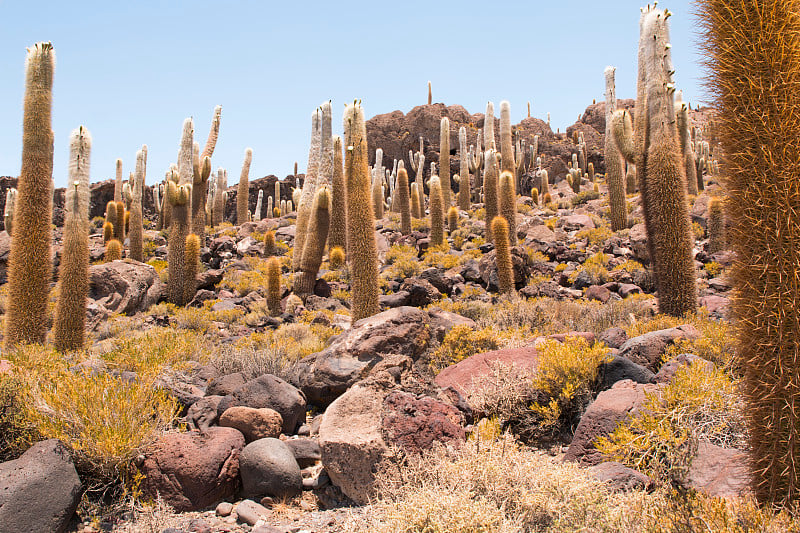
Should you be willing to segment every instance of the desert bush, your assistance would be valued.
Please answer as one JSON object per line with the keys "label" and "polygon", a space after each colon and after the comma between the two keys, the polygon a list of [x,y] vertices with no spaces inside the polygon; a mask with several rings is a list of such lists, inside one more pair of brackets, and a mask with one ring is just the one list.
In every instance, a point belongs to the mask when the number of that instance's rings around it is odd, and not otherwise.
{"label": "desert bush", "polygon": [[429,365],[434,374],[438,374],[443,369],[476,354],[498,349],[503,342],[494,328],[483,328],[476,330],[468,325],[456,325],[446,334],[441,344],[431,355]]}
{"label": "desert bush", "polygon": [[595,200],[600,197],[600,193],[596,191],[592,190],[584,190],[571,199],[572,205],[575,206],[581,205],[591,200]]}
{"label": "desert bush", "polygon": [[614,235],[614,233],[607,225],[602,225],[593,229],[587,229],[576,232],[576,239],[586,239],[589,245],[602,244]]}
{"label": "desert bush", "polygon": [[188,368],[187,363],[192,361],[203,362],[207,360],[211,349],[210,342],[197,332],[189,330],[176,330],[172,328],[155,328],[136,335],[114,339],[112,349],[102,355],[102,359],[113,369],[136,372],[138,376],[158,376],[164,369],[181,370]]}
{"label": "desert bush", "polygon": [[39,439],[34,427],[25,416],[25,395],[24,382],[18,377],[11,374],[0,374],[0,463],[16,458],[23,453],[30,443]]}

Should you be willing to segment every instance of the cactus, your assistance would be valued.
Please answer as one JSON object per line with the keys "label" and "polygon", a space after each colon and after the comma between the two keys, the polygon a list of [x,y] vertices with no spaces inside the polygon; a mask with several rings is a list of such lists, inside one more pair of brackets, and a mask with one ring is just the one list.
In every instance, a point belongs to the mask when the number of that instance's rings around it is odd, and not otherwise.
{"label": "cactus", "polygon": [[265,233],[263,238],[264,250],[264,254],[268,257],[272,256],[276,254],[276,244],[275,235],[274,231],[270,230]]}
{"label": "cactus", "polygon": [[546,206],[551,203],[552,203],[552,197],[550,193],[551,192],[548,192],[544,194],[543,199],[543,204]]}
{"label": "cactus", "polygon": [[280,208],[273,208],[272,213],[272,217],[274,218],[278,218],[281,216],[281,212]]}
{"label": "cactus", "polygon": [[709,202],[708,233],[708,252],[712,254],[724,250],[726,245],[725,232],[725,227],[723,203],[721,199],[717,198],[712,198]]}
{"label": "cactus", "polygon": [[486,226],[486,240],[493,243],[493,236],[491,232],[491,222],[499,213],[498,184],[498,167],[495,150],[491,148],[485,152],[484,161],[485,159],[484,186],[484,197],[485,219],[488,223]]}
{"label": "cactus", "polygon": [[533,201],[534,205],[539,205],[539,198],[538,189],[536,188],[532,188],[531,193],[532,203]]}
{"label": "cactus", "polygon": [[379,313],[378,263],[374,227],[374,219],[370,199],[367,137],[363,110],[359,102],[346,106],[343,120],[346,150],[345,159],[345,179],[347,195],[347,247],[351,278],[351,287],[353,300],[351,313],[353,322]]}
{"label": "cactus", "polygon": [[471,204],[471,194],[470,177],[466,137],[466,128],[462,126],[459,130],[459,156],[460,160],[458,201],[459,209],[465,211],[469,211]]}
{"label": "cactus", "polygon": [[383,185],[379,180],[375,180],[372,185],[372,198],[373,208],[375,215],[375,219],[382,219],[384,215],[384,189]]}
{"label": "cactus", "polygon": [[332,130],[332,118],[331,101],[326,101],[320,107],[321,118],[320,127],[320,150],[316,189],[324,185],[330,187],[333,173],[334,157]]}
{"label": "cactus", "polygon": [[[259,193],[257,199],[255,208],[252,219],[257,222],[261,220],[262,216],[263,190],[259,190]],[[239,198],[237,193],[237,210],[238,208],[238,198]],[[271,214],[269,209],[266,211]]]}
{"label": "cactus", "polygon": [[450,192],[451,192],[450,155],[450,125],[448,117],[442,117],[440,124],[440,140],[439,163],[439,174],[442,191],[443,208],[446,209],[450,207],[451,203]]}
{"label": "cactus", "polygon": [[637,92],[635,133],[631,134],[631,115],[625,111],[617,111],[612,116],[612,129],[618,148],[628,162],[636,164],[642,206],[644,210],[648,247],[658,285],[659,312],[679,317],[697,308],[696,277],[692,250],[694,239],[689,218],[684,158],[680,150],[675,120],[673,74],[667,22],[668,12],[649,6],[642,10],[640,27],[639,64]]}
{"label": "cactus", "polygon": [[626,194],[635,194],[637,185],[637,176],[636,167],[634,164],[628,163],[627,167],[626,178]]}
{"label": "cactus", "polygon": [[427,105],[431,105],[432,103],[432,90],[431,81],[428,81],[428,85],[427,83],[428,88],[428,92]]}
{"label": "cactus", "polygon": [[[293,188],[291,198],[289,201],[293,202],[294,207],[296,208],[299,204],[300,199],[302,194],[302,189]],[[291,209],[287,210],[291,212]]]}
{"label": "cactus", "polygon": [[120,243],[124,243],[126,236],[126,213],[127,213],[124,202],[115,202],[115,206],[116,212],[115,219],[117,223],[114,226],[114,237],[120,241]]}
{"label": "cactus", "polygon": [[484,167],[484,154],[481,139],[481,132],[478,130],[476,142],[476,147],[471,146],[468,155],[468,163],[469,171],[473,173],[475,177],[473,184],[472,198],[476,201],[480,201],[480,191],[483,181],[482,171]]}
{"label": "cactus", "polygon": [[440,180],[438,176],[433,176],[428,183],[429,187],[430,215],[430,242],[431,246],[439,246],[444,244],[444,205],[442,197],[442,189]]}
{"label": "cactus", "polygon": [[423,217],[421,205],[419,189],[418,184],[415,182],[411,184],[410,198],[411,206],[411,217],[419,219]]}
{"label": "cactus", "polygon": [[587,168],[588,180],[593,183],[595,182],[595,172],[594,165],[591,161],[587,164]]}
{"label": "cactus", "polygon": [[[205,232],[206,218],[205,207],[207,202],[208,186],[208,181],[211,174],[211,164],[210,160],[213,155],[218,138],[221,118],[221,106],[217,105],[214,109],[209,133],[203,151],[195,157],[193,152],[192,164],[193,171],[191,207],[191,232],[197,235],[202,245],[205,240]],[[171,209],[171,204],[167,203],[167,209]],[[206,158],[208,158],[208,166],[206,171]]]}
{"label": "cactus", "polygon": [[506,171],[502,171],[498,180],[499,214],[505,218],[508,224],[509,230],[509,241],[512,247],[517,244],[516,225],[516,199],[514,189],[514,176],[512,172]]}
{"label": "cactus", "polygon": [[411,205],[408,181],[408,174],[404,168],[398,169],[397,190],[396,196],[397,200],[397,206],[400,212],[401,218],[401,232],[403,235],[407,235],[411,233]]}
{"label": "cactus", "polygon": [[186,242],[191,227],[190,210],[193,178],[192,151],[193,123],[191,119],[185,119],[183,126],[182,137],[178,159],[178,167],[177,171],[171,169],[167,190],[166,198],[172,207],[172,221],[168,241],[168,276],[167,293],[169,302],[179,306],[185,305],[189,300],[185,299],[191,291],[187,287],[193,280],[186,280]]}
{"label": "cactus", "polygon": [[294,292],[302,297],[310,295],[313,291],[320,265],[321,265],[330,225],[330,190],[327,185],[322,185],[317,191],[314,199],[300,264],[300,270],[296,275],[294,283]]}
{"label": "cactus", "polygon": [[340,136],[334,136],[332,144],[333,150],[333,164],[331,186],[331,214],[330,229],[328,239],[328,245],[331,250],[338,247],[345,249],[346,245],[346,193],[344,179],[342,148],[342,140]]}
{"label": "cactus", "polygon": [[281,276],[281,270],[280,263],[277,257],[270,257],[267,263],[267,305],[271,316],[276,316],[281,314],[281,290],[280,286]]}
{"label": "cactus", "polygon": [[[495,253],[495,257],[498,276],[498,282],[500,293],[505,294],[513,293],[515,289],[513,267],[509,241],[508,236],[510,234],[507,220],[502,216],[497,216],[491,221],[492,233],[494,235]],[[503,174],[507,180],[512,178],[511,174],[504,172]]]}
{"label": "cactus", "polygon": [[5,344],[7,348],[22,343],[43,343],[46,335],[49,286],[52,276],[51,243],[51,224],[53,185],[52,177],[53,165],[53,135],[51,122],[52,88],[55,60],[52,44],[41,42],[29,49],[26,61],[26,74],[24,106],[21,173],[18,182],[18,195],[15,209],[8,270],[8,291],[5,321]]}
{"label": "cactus", "polygon": [[[424,146],[423,137],[420,136],[419,141],[419,149],[415,154],[409,149],[409,162],[412,169],[416,173],[414,182],[417,184],[419,197],[422,206],[424,206],[424,188],[423,184],[425,159],[424,152]],[[418,218],[421,217],[414,215]]]}
{"label": "cactus", "polygon": [[312,114],[312,129],[307,169],[302,189],[298,197],[294,198],[297,211],[292,267],[294,271],[299,270],[305,240],[308,221],[316,188],[316,181],[319,170],[321,141],[321,111],[317,108]]}
{"label": "cactus", "polygon": [[[116,234],[116,226],[118,225],[117,216],[117,203],[114,201],[109,201],[106,206],[105,217],[105,224],[111,224],[113,230]],[[113,232],[110,238],[115,237]]]}
{"label": "cactus", "polygon": [[329,256],[329,262],[331,270],[336,270],[340,269],[344,266],[345,262],[345,253],[342,247],[337,246],[330,248]]}
{"label": "cactus", "polygon": [[185,276],[185,288],[184,301],[188,303],[194,298],[196,291],[196,279],[200,258],[200,241],[198,236],[194,234],[190,234],[186,237],[185,246],[185,265],[186,269]]}
{"label": "cactus", "polygon": [[501,147],[501,172],[506,171],[511,172],[514,176],[516,172],[515,149],[512,139],[512,135],[510,115],[510,105],[508,101],[502,101],[500,105],[500,141]]}
{"label": "cactus", "polygon": [[144,261],[143,252],[143,230],[142,197],[145,180],[145,168],[146,162],[147,146],[145,145],[137,152],[136,159],[136,163],[131,195],[132,196],[130,212],[129,250],[131,259],[142,262]]}
{"label": "cactus", "polygon": [[[273,201],[273,197],[269,196],[266,198],[268,199],[267,206],[267,212],[269,216],[274,217],[274,211],[275,207]],[[263,190],[259,190],[259,198],[262,199],[262,203],[263,201]]]}
{"label": "cactus", "polygon": [[212,210],[211,212],[212,216],[211,223],[212,227],[218,227],[225,219],[225,209],[227,201],[227,171],[221,167],[218,167],[213,196]]}
{"label": "cactus", "polygon": [[690,132],[689,106],[682,98],[682,92],[679,91],[676,96],[675,106],[676,110],[676,123],[679,141],[679,145],[685,167],[687,186],[687,191],[689,195],[698,195],[696,165],[691,145]]}
{"label": "cactus", "polygon": [[538,171],[540,180],[540,192],[544,195],[549,195],[549,172],[545,169],[541,169],[543,170]]}
{"label": "cactus", "polygon": [[65,197],[66,214],[63,235],[63,251],[59,268],[58,296],[53,325],[53,340],[55,348],[61,352],[77,351],[83,348],[85,337],[86,300],[89,290],[89,255],[88,232],[89,198],[89,180],[91,137],[86,128],[80,127],[70,134],[69,183]]}
{"label": "cactus", "polygon": [[490,100],[487,104],[486,111],[484,117],[484,133],[483,137],[485,146],[487,151],[491,149],[496,151],[496,144],[494,132],[494,125],[495,121],[493,104]]}
{"label": "cactus", "polygon": [[123,201],[123,184],[122,175],[123,173],[122,162],[121,158],[116,160],[115,169],[114,196],[114,201],[119,202]]}
{"label": "cactus", "polygon": [[13,216],[16,203],[17,193],[17,188],[9,188],[7,191],[4,212],[4,228],[9,236],[12,234],[13,228]]}
{"label": "cactus", "polygon": [[606,178],[609,194],[610,218],[612,231],[618,231],[627,227],[627,214],[625,194],[626,190],[623,160],[620,148],[615,141],[613,131],[614,126],[612,118],[616,110],[615,73],[616,67],[609,66],[604,70],[606,90],[606,122],[604,152],[606,167]]}
{"label": "cactus", "polygon": [[106,244],[106,248],[104,257],[105,263],[109,262],[122,259],[122,255],[123,247],[121,242],[116,238],[111,238]]}
{"label": "cactus", "polygon": [[458,226],[458,220],[459,214],[458,209],[453,205],[448,211],[447,215],[448,223],[448,229],[451,234],[457,230]]}
{"label": "cactus", "polygon": [[[246,148],[237,192],[237,225],[243,224],[248,221],[249,203],[249,174],[252,158],[252,148]],[[260,190],[259,199],[264,195]]]}

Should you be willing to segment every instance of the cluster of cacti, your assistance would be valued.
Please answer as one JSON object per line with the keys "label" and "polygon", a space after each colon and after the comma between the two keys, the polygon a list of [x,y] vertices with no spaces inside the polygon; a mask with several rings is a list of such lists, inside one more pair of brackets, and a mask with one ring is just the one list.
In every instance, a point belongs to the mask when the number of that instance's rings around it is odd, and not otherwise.
{"label": "cluster of cacti", "polygon": [[[237,190],[237,225],[243,224],[249,220],[249,172],[252,160],[252,148],[246,148],[241,172]],[[263,196],[263,191],[259,191],[259,195],[258,199],[260,202]],[[257,217],[252,217],[256,220],[260,220],[260,210],[257,209],[258,213]],[[269,210],[270,214],[272,209]]]}
{"label": "cluster of cacti", "polygon": [[85,128],[79,127],[70,134],[69,181],[65,197],[66,214],[63,235],[63,251],[59,268],[58,296],[53,325],[53,342],[56,349],[62,352],[74,351],[83,348],[85,337],[86,300],[89,290],[89,254],[88,231],[91,136]]}
{"label": "cluster of cacti", "polygon": [[[416,183],[418,191],[419,201],[423,211],[424,211],[424,186],[423,182],[424,178],[424,168],[425,162],[423,137],[419,137],[419,149],[415,154],[409,149],[409,160],[411,169],[415,172],[415,178],[414,183]],[[416,214],[414,218],[421,218],[422,214]]]}
{"label": "cluster of cacti", "polygon": [[590,176],[587,166],[586,147],[585,138],[582,132],[575,131],[574,134],[574,139],[577,145],[577,152],[572,154],[572,164],[568,171],[571,185],[573,190],[576,194],[580,193],[580,189],[582,180],[586,176],[591,182],[593,174],[593,168]]}
{"label": "cluster of cacti", "polygon": [[25,87],[21,170],[18,182],[18,192],[15,210],[8,270],[8,293],[5,320],[5,346],[12,346],[22,343],[41,343],[45,341],[46,332],[49,285],[52,278],[51,237],[53,150],[53,134],[51,122],[52,89],[55,61],[55,54],[51,44],[42,42],[36,44],[27,51]]}
{"label": "cluster of cacti", "polygon": [[373,211],[369,200],[370,192],[367,136],[363,109],[358,101],[346,107],[343,120],[346,150],[345,157],[345,178],[347,197],[347,250],[351,276],[352,308],[351,312],[353,321],[373,315],[379,312],[377,245],[375,240]]}
{"label": "cluster of cacti", "polygon": [[800,137],[795,119],[800,112],[797,87],[800,82],[800,3],[796,0],[764,0],[745,2],[726,0],[705,0],[700,3],[700,14],[707,30],[704,42],[710,70],[710,86],[716,97],[717,116],[715,130],[723,155],[727,234],[726,239],[736,258],[729,276],[737,293],[731,304],[737,339],[736,364],[742,373],[740,388],[745,398],[744,415],[748,427],[749,457],[753,494],[765,507],[784,506],[794,511],[800,495],[800,467],[797,444],[800,440],[800,349],[800,318],[797,309],[800,288],[796,280],[800,269],[800,218],[797,207],[800,190],[797,167],[800,160]]}
{"label": "cluster of cacti", "polygon": [[682,92],[678,91],[675,98],[676,120],[676,124],[680,148],[684,164],[687,184],[687,191],[689,195],[698,195],[697,168],[691,142],[691,126],[689,116],[689,105],[683,101]]}
{"label": "cluster of cacti", "polygon": [[[498,216],[491,220],[492,233],[494,236],[496,268],[497,267],[499,289],[502,294],[513,293],[515,289],[513,267],[509,241],[508,236],[510,230],[506,219],[502,216]],[[505,172],[503,174],[509,178],[512,176]]]}
{"label": "cluster of cacti", "polygon": [[479,130],[477,134],[476,145],[471,145],[468,154],[468,166],[469,170],[474,176],[472,196],[473,200],[479,202],[480,200],[480,188],[482,185],[482,171],[484,167],[484,154],[482,144],[481,131]]}
{"label": "cluster of cacti", "polygon": [[226,204],[228,200],[227,189],[227,170],[219,166],[216,175],[216,179],[212,181],[212,186],[210,187],[207,205],[207,209],[210,209],[209,216],[212,227],[217,227],[224,221]]}
{"label": "cluster of cacti", "polygon": [[648,240],[648,247],[658,286],[659,312],[679,317],[696,309],[697,303],[694,260],[692,251],[693,235],[688,211],[685,160],[680,150],[674,105],[673,71],[667,23],[669,12],[649,6],[642,10],[640,27],[639,68],[635,114],[636,124],[634,129],[629,112],[622,110],[614,112],[612,128],[617,146],[624,158],[636,166]]}
{"label": "cluster of cacti", "polygon": [[605,111],[606,124],[605,133],[604,156],[606,167],[606,182],[608,187],[611,228],[614,232],[627,228],[626,188],[623,159],[620,148],[615,140],[613,120],[616,110],[615,67],[610,66],[605,69],[606,102]]}

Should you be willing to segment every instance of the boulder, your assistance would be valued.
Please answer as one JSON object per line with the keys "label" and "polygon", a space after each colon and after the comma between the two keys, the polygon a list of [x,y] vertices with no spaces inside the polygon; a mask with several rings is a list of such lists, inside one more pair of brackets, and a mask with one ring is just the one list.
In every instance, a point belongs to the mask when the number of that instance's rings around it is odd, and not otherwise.
{"label": "boulder", "polygon": [[239,431],[231,428],[211,427],[204,432],[170,433],[161,436],[145,455],[141,470],[144,475],[142,489],[145,495],[154,498],[158,495],[177,511],[189,511],[203,509],[233,495],[238,485],[239,465],[239,455],[246,441]]}
{"label": "boulder", "polygon": [[637,490],[649,489],[654,486],[653,480],[644,474],[634,469],[625,466],[617,462],[607,461],[593,466],[588,469],[593,478],[605,483],[612,490],[618,492]]}
{"label": "boulder", "polygon": [[[515,286],[518,290],[526,285],[530,274],[526,252],[523,247],[517,246],[511,248],[512,264]],[[496,259],[496,251],[494,250],[482,256],[479,262],[479,270],[482,282],[491,290],[499,290],[499,280],[497,272]]]}
{"label": "boulder", "polygon": [[297,362],[290,370],[290,381],[302,390],[312,405],[326,407],[356,382],[368,376],[375,366],[389,354],[401,354],[415,361],[426,352],[432,340],[429,314],[420,309],[404,306],[382,312],[376,315],[355,322],[349,330],[341,334],[323,351],[308,356]]}
{"label": "boulder", "polygon": [[690,465],[687,480],[688,486],[713,497],[741,497],[749,492],[750,479],[747,454],[737,449],[720,447],[705,440],[700,440],[697,451]]}
{"label": "boulder", "polygon": [[596,300],[602,303],[606,303],[611,297],[611,291],[608,289],[600,285],[591,285],[586,289],[584,293],[584,297],[588,300]]}
{"label": "boulder", "polygon": [[81,497],[81,483],[69,452],[65,445],[56,439],[37,442],[18,458],[10,461],[0,463],[0,531],[18,533],[65,532]]}
{"label": "boulder", "polygon": [[314,465],[317,461],[321,460],[321,450],[317,441],[310,438],[297,438],[284,441],[292,451],[297,462],[301,469]]}
{"label": "boulder", "polygon": [[266,374],[249,381],[235,389],[232,393],[224,397],[218,407],[218,412],[221,416],[226,410],[234,406],[244,406],[254,408],[269,408],[279,413],[283,421],[281,430],[284,434],[291,435],[305,421],[306,409],[306,398],[302,392],[282,379],[270,374]]}
{"label": "boulder", "polygon": [[259,497],[269,496],[281,498],[294,496],[302,491],[302,478],[299,466],[291,449],[287,444],[276,438],[263,438],[252,442],[243,448],[240,458],[240,469],[242,481],[243,493],[248,497]]}
{"label": "boulder", "polygon": [[409,295],[408,305],[415,307],[423,307],[442,298],[442,293],[433,285],[427,280],[420,278],[408,278],[401,284],[400,291],[406,291]]}
{"label": "boulder", "polygon": [[611,388],[616,382],[624,380],[630,380],[636,383],[652,383],[654,376],[653,372],[646,368],[633,362],[626,358],[618,355],[612,355],[611,359],[602,363],[599,368],[598,377],[600,390],[605,390]]}
{"label": "boulder", "polygon": [[474,329],[477,325],[472,319],[444,310],[438,307],[428,309],[431,331],[434,338],[441,343],[448,332],[454,327],[459,325],[463,326],[467,326]]}
{"label": "boulder", "polygon": [[516,365],[522,370],[535,371],[538,359],[538,353],[535,347],[522,347],[520,348],[509,348],[476,354],[444,369],[437,375],[434,381],[441,388],[453,387],[456,391],[465,397],[469,397],[473,390],[475,385],[479,385],[482,378],[489,375],[493,364]]}
{"label": "boulder", "polygon": [[237,520],[240,522],[253,526],[260,520],[268,519],[272,515],[271,511],[259,503],[249,499],[245,499],[236,506]]}
{"label": "boulder", "polygon": [[236,389],[245,384],[247,380],[244,374],[239,372],[223,376],[213,377],[208,381],[206,389],[206,395],[216,395],[225,396],[233,393]]}
{"label": "boulder", "polygon": [[645,401],[646,393],[657,392],[658,386],[649,384],[639,384],[629,380],[623,380],[617,382],[609,389],[600,393],[595,400],[591,403],[582,417],[576,429],[571,443],[564,457],[564,461],[573,461],[588,465],[595,465],[607,460],[595,447],[594,442],[598,437],[607,436],[612,433],[619,423],[623,422],[631,415],[637,413]]}
{"label": "boulder", "polygon": [[651,381],[655,383],[667,383],[671,381],[680,368],[687,366],[691,366],[700,365],[706,373],[713,372],[715,366],[712,362],[693,354],[679,354],[663,364]]}
{"label": "boulder", "polygon": [[89,297],[109,311],[115,313],[130,315],[146,310],[160,299],[164,286],[153,266],[127,259],[89,266]]}
{"label": "boulder", "polygon": [[253,441],[270,437],[274,438],[280,436],[283,423],[281,415],[272,409],[266,408],[254,408],[243,406],[235,406],[227,409],[219,418],[219,425],[223,427],[231,427],[237,429],[244,435],[246,442],[253,442]]}
{"label": "boulder", "polygon": [[609,347],[613,349],[619,348],[628,340],[625,330],[619,327],[612,327],[601,332],[598,338],[599,341],[604,343]]}
{"label": "boulder", "polygon": [[185,416],[185,420],[191,429],[204,432],[210,427],[217,424],[219,418],[218,407],[223,397],[216,395],[211,395],[200,399],[189,407]]}
{"label": "boulder", "polygon": [[619,355],[625,357],[638,364],[646,367],[656,373],[661,365],[662,357],[668,347],[679,340],[692,340],[697,339],[702,335],[695,327],[689,324],[685,324],[676,327],[650,332],[640,336],[629,339],[619,348]]}
{"label": "boulder", "polygon": [[383,402],[382,433],[387,443],[401,447],[405,452],[419,454],[431,447],[434,442],[459,445],[466,440],[463,414],[455,407],[430,397],[419,397],[403,391],[392,391]]}

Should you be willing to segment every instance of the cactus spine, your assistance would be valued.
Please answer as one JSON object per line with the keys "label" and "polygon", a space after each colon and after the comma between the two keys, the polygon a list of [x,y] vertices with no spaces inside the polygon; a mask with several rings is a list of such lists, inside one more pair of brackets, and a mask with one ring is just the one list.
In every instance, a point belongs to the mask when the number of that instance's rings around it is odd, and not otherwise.
{"label": "cactus spine", "polygon": [[626,159],[636,165],[650,253],[658,286],[659,312],[675,316],[681,316],[696,309],[697,302],[694,260],[692,252],[693,240],[687,202],[687,191],[684,159],[680,150],[675,118],[673,74],[667,23],[668,12],[649,6],[642,10],[640,26],[639,69],[637,92],[635,134],[630,133],[630,114],[624,111],[614,112],[612,129],[620,151]]}
{"label": "cactus spine", "polygon": [[5,318],[6,331],[4,340],[7,347],[22,343],[43,343],[46,335],[47,311],[49,284],[52,278],[51,235],[53,148],[53,135],[51,123],[52,87],[55,62],[55,55],[51,43],[40,42],[29,49],[26,61],[26,76],[24,106],[21,173],[18,182],[18,195],[15,210],[8,274],[8,303]]}
{"label": "cactus spine", "polygon": [[441,183],[438,176],[434,176],[429,180],[430,222],[430,242],[431,246],[440,246],[444,244],[444,230],[443,226],[444,222],[444,204],[442,196],[442,190]]}
{"label": "cactus spine", "polygon": [[69,184],[65,199],[66,214],[63,237],[63,251],[59,268],[58,297],[53,324],[53,340],[55,348],[61,352],[80,350],[85,342],[86,299],[89,291],[89,256],[88,233],[89,198],[89,180],[91,137],[86,128],[80,127],[70,134]]}
{"label": "cactus spine", "polygon": [[[246,148],[240,178],[238,185],[237,198],[237,224],[240,225],[248,221],[249,205],[249,174],[252,158],[252,148]],[[260,190],[259,198],[264,195]]]}
{"label": "cactus spine", "polygon": [[500,215],[505,218],[508,226],[508,232],[509,242],[511,246],[517,245],[516,224],[516,201],[514,189],[514,172],[504,171],[500,174],[498,185],[499,195],[499,207]]}
{"label": "cactus spine", "polygon": [[[205,239],[205,232],[206,218],[205,207],[207,202],[208,182],[211,172],[211,165],[210,160],[213,155],[218,138],[221,118],[221,106],[217,105],[214,110],[210,130],[203,151],[193,161],[193,169],[201,171],[193,175],[193,183],[191,203],[191,232],[199,236],[201,246]],[[208,171],[205,170],[206,158],[209,158]],[[167,202],[166,206],[169,210],[172,206]]]}
{"label": "cactus spine", "polygon": [[773,505],[795,508],[800,494],[800,464],[798,460],[800,393],[800,319],[797,312],[800,221],[798,216],[800,140],[796,119],[800,110],[797,88],[800,78],[800,2],[796,0],[761,0],[757,2],[734,2],[730,0],[704,0],[699,6],[707,33],[704,42],[710,68],[710,86],[716,97],[716,130],[724,156],[728,242],[736,257],[730,278],[738,294],[731,304],[738,343],[735,353],[743,374],[741,387],[745,400],[744,416],[748,426],[752,488],[756,498],[768,508]]}
{"label": "cactus spine", "polygon": [[443,204],[445,209],[450,207],[451,203],[450,193],[451,189],[450,158],[450,125],[448,117],[442,117],[440,124],[440,136],[439,169],[439,174],[442,191]]}
{"label": "cactus spine", "polygon": [[328,239],[328,244],[330,251],[339,246],[343,251],[346,246],[346,195],[344,177],[342,150],[342,140],[340,136],[334,136],[332,144],[333,156],[333,162],[331,186],[331,212],[330,229]]}
{"label": "cactus spine", "polygon": [[299,270],[304,246],[305,236],[316,186],[317,172],[318,174],[321,142],[321,111],[317,108],[312,114],[312,130],[307,169],[301,192],[294,200],[297,210],[296,226],[292,267],[295,271]]}
{"label": "cactus spine", "polygon": [[[498,276],[499,289],[502,295],[515,292],[513,268],[510,245],[508,238],[509,233],[509,227],[506,219],[502,216],[497,216],[491,221],[492,233],[495,237],[495,257]],[[510,177],[511,175],[504,172],[503,176]]]}
{"label": "cactus spine", "polygon": [[459,182],[459,190],[458,199],[459,209],[465,211],[469,211],[471,204],[471,195],[470,176],[466,138],[466,128],[462,126],[459,130],[459,155],[460,159]]}
{"label": "cactus spine", "polygon": [[182,306],[189,302],[186,298],[190,291],[187,287],[192,281],[186,279],[186,241],[190,231],[191,220],[190,216],[192,193],[193,171],[192,166],[193,123],[191,119],[185,119],[183,126],[182,138],[178,158],[178,171],[171,170],[167,190],[167,200],[172,207],[170,231],[168,242],[168,301],[178,306]]}
{"label": "cactus spine", "polygon": [[312,293],[315,285],[317,274],[321,265],[330,225],[330,191],[326,184],[317,190],[312,206],[312,210],[304,245],[303,253],[300,265],[300,271],[296,275],[294,286],[294,292],[303,298]]}
{"label": "cactus spine", "polygon": [[604,152],[606,167],[606,178],[609,194],[610,218],[612,231],[618,231],[627,228],[627,214],[625,194],[626,190],[623,161],[620,149],[614,139],[612,118],[616,109],[615,74],[616,67],[609,66],[605,68],[606,104],[606,123]]}
{"label": "cactus spine", "polygon": [[130,212],[129,250],[131,259],[142,262],[144,261],[143,252],[143,228],[142,197],[145,179],[145,175],[147,146],[145,145],[137,153],[135,170],[131,194],[132,198]]}
{"label": "cactus spine", "polygon": [[493,243],[493,235],[491,231],[491,222],[499,213],[498,184],[498,167],[495,150],[491,148],[485,152],[484,195],[485,219],[487,223],[486,228],[486,240]]}
{"label": "cactus spine", "polygon": [[397,200],[397,206],[400,212],[401,218],[401,232],[403,235],[407,235],[411,233],[411,204],[409,196],[408,174],[404,168],[400,168],[398,171],[396,196]]}
{"label": "cactus spine", "polygon": [[346,106],[343,120],[346,147],[345,164],[345,179],[347,195],[347,247],[351,277],[352,299],[352,322],[379,313],[378,282],[378,263],[374,229],[374,218],[369,199],[369,174],[367,137],[363,110],[359,102]]}
{"label": "cactus spine", "polygon": [[280,262],[277,257],[271,257],[267,262],[267,303],[269,311],[272,316],[280,315],[281,311],[281,292],[280,288],[281,272]]}

